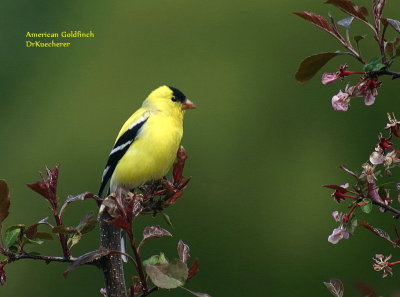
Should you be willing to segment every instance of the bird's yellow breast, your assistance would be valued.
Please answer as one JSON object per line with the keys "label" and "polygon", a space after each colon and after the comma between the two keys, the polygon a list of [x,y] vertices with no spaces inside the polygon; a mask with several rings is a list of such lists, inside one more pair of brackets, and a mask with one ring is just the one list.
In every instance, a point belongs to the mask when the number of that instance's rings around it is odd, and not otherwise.
{"label": "bird's yellow breast", "polygon": [[162,178],[166,174],[173,163],[183,135],[183,120],[182,116],[175,117],[156,111],[150,115],[144,126],[140,130],[136,138],[127,151],[118,163],[111,178],[111,189],[115,186],[125,187],[128,190],[141,185],[148,181],[154,180]]}

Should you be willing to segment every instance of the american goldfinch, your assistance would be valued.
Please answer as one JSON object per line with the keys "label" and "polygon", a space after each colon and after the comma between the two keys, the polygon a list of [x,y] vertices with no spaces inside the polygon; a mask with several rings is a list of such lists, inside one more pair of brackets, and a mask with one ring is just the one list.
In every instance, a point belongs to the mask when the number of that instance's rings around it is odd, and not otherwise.
{"label": "american goldfinch", "polygon": [[101,184],[99,190],[99,196],[100,198],[106,185],[110,180],[109,193],[115,192],[118,187],[122,188],[126,190],[131,190],[149,181],[156,180],[165,176],[175,159],[183,134],[183,119],[185,110],[197,108],[181,91],[173,87],[167,86],[161,86],[150,93],[141,106],[124,124],[119,132],[114,145],[111,151],[102,176]]}

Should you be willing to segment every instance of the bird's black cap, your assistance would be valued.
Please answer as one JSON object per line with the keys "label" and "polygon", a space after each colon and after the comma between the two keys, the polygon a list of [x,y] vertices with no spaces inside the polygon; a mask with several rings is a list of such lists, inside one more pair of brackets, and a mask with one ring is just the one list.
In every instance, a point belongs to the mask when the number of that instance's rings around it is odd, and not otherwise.
{"label": "bird's black cap", "polygon": [[178,100],[176,101],[183,102],[184,102],[186,98],[186,96],[179,90],[178,89],[171,86],[167,86],[173,91],[173,96]]}

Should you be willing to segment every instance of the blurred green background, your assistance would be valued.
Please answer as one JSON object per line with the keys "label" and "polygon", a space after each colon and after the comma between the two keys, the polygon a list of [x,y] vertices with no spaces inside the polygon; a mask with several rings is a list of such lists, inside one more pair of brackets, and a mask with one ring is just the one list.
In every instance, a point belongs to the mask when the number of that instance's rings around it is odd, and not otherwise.
{"label": "blurred green background", "polygon": [[[330,99],[345,83],[322,86],[318,76],[308,84],[300,85],[293,78],[300,60],[313,53],[341,49],[333,39],[291,13],[307,9],[325,15],[330,11],[339,19],[345,15],[320,1],[241,1],[237,0],[167,1],[21,1],[0,2],[0,31],[2,37],[0,79],[1,116],[0,177],[8,180],[12,195],[11,214],[4,225],[20,223],[31,224],[49,215],[47,203],[24,185],[38,180],[38,170],[61,163],[59,194],[61,201],[69,194],[97,190],[104,164],[120,126],[152,90],[163,83],[178,87],[198,105],[198,110],[187,112],[183,143],[189,154],[186,171],[193,179],[184,196],[168,213],[174,222],[173,238],[151,240],[145,248],[144,258],[164,250],[169,258],[176,257],[176,242],[181,239],[191,246],[191,255],[200,258],[200,274],[188,284],[188,288],[215,296],[331,296],[321,283],[335,277],[344,281],[346,296],[358,296],[353,285],[359,281],[369,282],[380,294],[387,296],[399,290],[400,269],[394,267],[395,277],[382,280],[381,274],[373,271],[371,257],[376,253],[393,254],[397,260],[400,254],[374,235],[359,229],[351,239],[342,241],[336,247],[326,241],[336,224],[331,217],[332,210],[346,210],[345,204],[337,205],[320,185],[331,183],[341,184],[350,179],[337,168],[342,162],[357,171],[376,144],[376,136],[386,124],[386,112],[393,111],[400,115],[397,102],[399,85],[386,77],[376,104],[368,108],[355,99],[348,113],[332,112]],[[95,267],[83,267],[71,273],[66,281],[61,275],[67,265],[25,260],[9,265],[6,285],[0,288],[0,296],[98,296],[103,283],[102,274]],[[25,48],[26,32],[60,32],[69,30],[94,31],[95,39],[71,39],[71,48]],[[74,205],[66,211],[66,224],[75,224],[94,204],[88,201]],[[92,232],[72,252],[77,256],[98,246],[97,232]],[[390,215],[382,215],[375,210],[368,220],[392,233]],[[340,63],[348,62],[353,70],[359,67],[353,59],[340,57],[328,64],[324,71],[334,72]],[[399,20],[400,7],[396,1],[388,1],[385,16]],[[377,56],[370,32],[368,39],[363,41],[363,52],[368,59]],[[139,231],[148,224],[160,224],[167,228],[162,218],[144,218],[134,227]],[[58,241],[33,250],[53,255],[59,254]],[[153,296],[190,296],[185,291],[156,292]],[[355,34],[364,33],[367,29],[355,25]],[[357,1],[369,7],[371,1]]]}

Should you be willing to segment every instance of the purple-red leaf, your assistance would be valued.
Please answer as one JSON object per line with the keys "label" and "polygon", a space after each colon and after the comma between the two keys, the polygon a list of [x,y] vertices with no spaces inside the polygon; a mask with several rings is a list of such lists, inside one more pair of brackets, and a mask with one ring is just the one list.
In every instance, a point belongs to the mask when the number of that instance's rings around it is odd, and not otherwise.
{"label": "purple-red leaf", "polygon": [[333,33],[333,31],[330,26],[328,22],[325,18],[320,15],[316,14],[312,12],[303,11],[301,12],[295,12],[293,13],[299,16],[313,24],[318,27],[330,33]]}
{"label": "purple-red leaf", "polygon": [[326,63],[336,56],[346,54],[342,52],[328,52],[326,53],[321,53],[310,56],[304,59],[299,66],[299,67],[295,75],[296,80],[302,83],[306,82],[312,78]]}
{"label": "purple-red leaf", "polygon": [[131,225],[130,224],[126,218],[127,217],[119,216],[111,220],[107,221],[107,223],[114,226],[122,229],[128,232],[130,232]]}
{"label": "purple-red leaf", "polygon": [[388,18],[386,19],[389,24],[393,29],[399,33],[400,33],[400,21]]}
{"label": "purple-red leaf", "polygon": [[347,189],[337,185],[325,185],[321,186],[324,187],[340,191],[347,192]]}
{"label": "purple-red leaf", "polygon": [[0,227],[2,223],[6,218],[7,218],[9,214],[10,200],[9,193],[9,189],[7,184],[4,180],[0,180]]}
{"label": "purple-red leaf", "polygon": [[83,201],[86,199],[92,198],[93,199],[97,202],[100,203],[98,202],[103,201],[100,198],[92,193],[88,192],[86,192],[76,195],[69,195],[66,199],[60,210],[60,214],[62,214],[67,206],[71,203],[77,201]]}
{"label": "purple-red leaf", "polygon": [[98,250],[92,251],[85,254],[76,259],[63,273],[64,277],[67,277],[68,273],[73,270],[82,265],[94,262],[105,256],[106,256],[111,253],[110,252],[109,250],[101,246]]}
{"label": "purple-red leaf", "polygon": [[182,240],[179,240],[177,248],[179,257],[180,259],[183,263],[187,263],[187,261],[190,257],[190,250],[189,246],[185,244]]}
{"label": "purple-red leaf", "polygon": [[45,178],[41,173],[40,175],[42,180],[37,182],[33,184],[27,184],[28,187],[45,198],[51,203],[54,208],[56,208],[57,202],[57,197],[56,193],[57,187],[58,174],[59,170],[59,165],[58,165],[52,170],[50,170],[47,166],[46,168],[47,174],[47,178]]}
{"label": "purple-red leaf", "polygon": [[188,281],[191,279],[198,273],[199,269],[199,262],[197,257],[192,264],[189,269],[188,276],[187,282]]}
{"label": "purple-red leaf", "polygon": [[328,282],[324,282],[324,284],[333,296],[338,297],[342,297],[344,292],[344,287],[341,281],[337,279],[331,279],[329,283]]}
{"label": "purple-red leaf", "polygon": [[186,152],[183,146],[180,146],[177,153],[177,160],[174,165],[173,168],[173,180],[175,185],[177,185],[179,183],[183,176],[183,171],[187,156]]}
{"label": "purple-red leaf", "polygon": [[379,237],[386,240],[386,241],[390,242],[393,246],[397,246],[397,243],[391,240],[391,239],[388,233],[381,229],[374,227],[367,222],[363,220],[358,220],[358,224],[366,229],[370,231]]}
{"label": "purple-red leaf", "polygon": [[364,21],[367,22],[368,10],[364,7],[357,6],[356,4],[351,1],[347,0],[329,0],[324,3],[328,4],[332,4],[340,9],[344,12],[359,19]]}
{"label": "purple-red leaf", "polygon": [[143,238],[139,245],[139,250],[142,245],[143,245],[145,241],[151,238],[159,238],[163,237],[168,236],[172,237],[172,234],[167,230],[157,225],[155,226],[146,226],[143,232]]}

